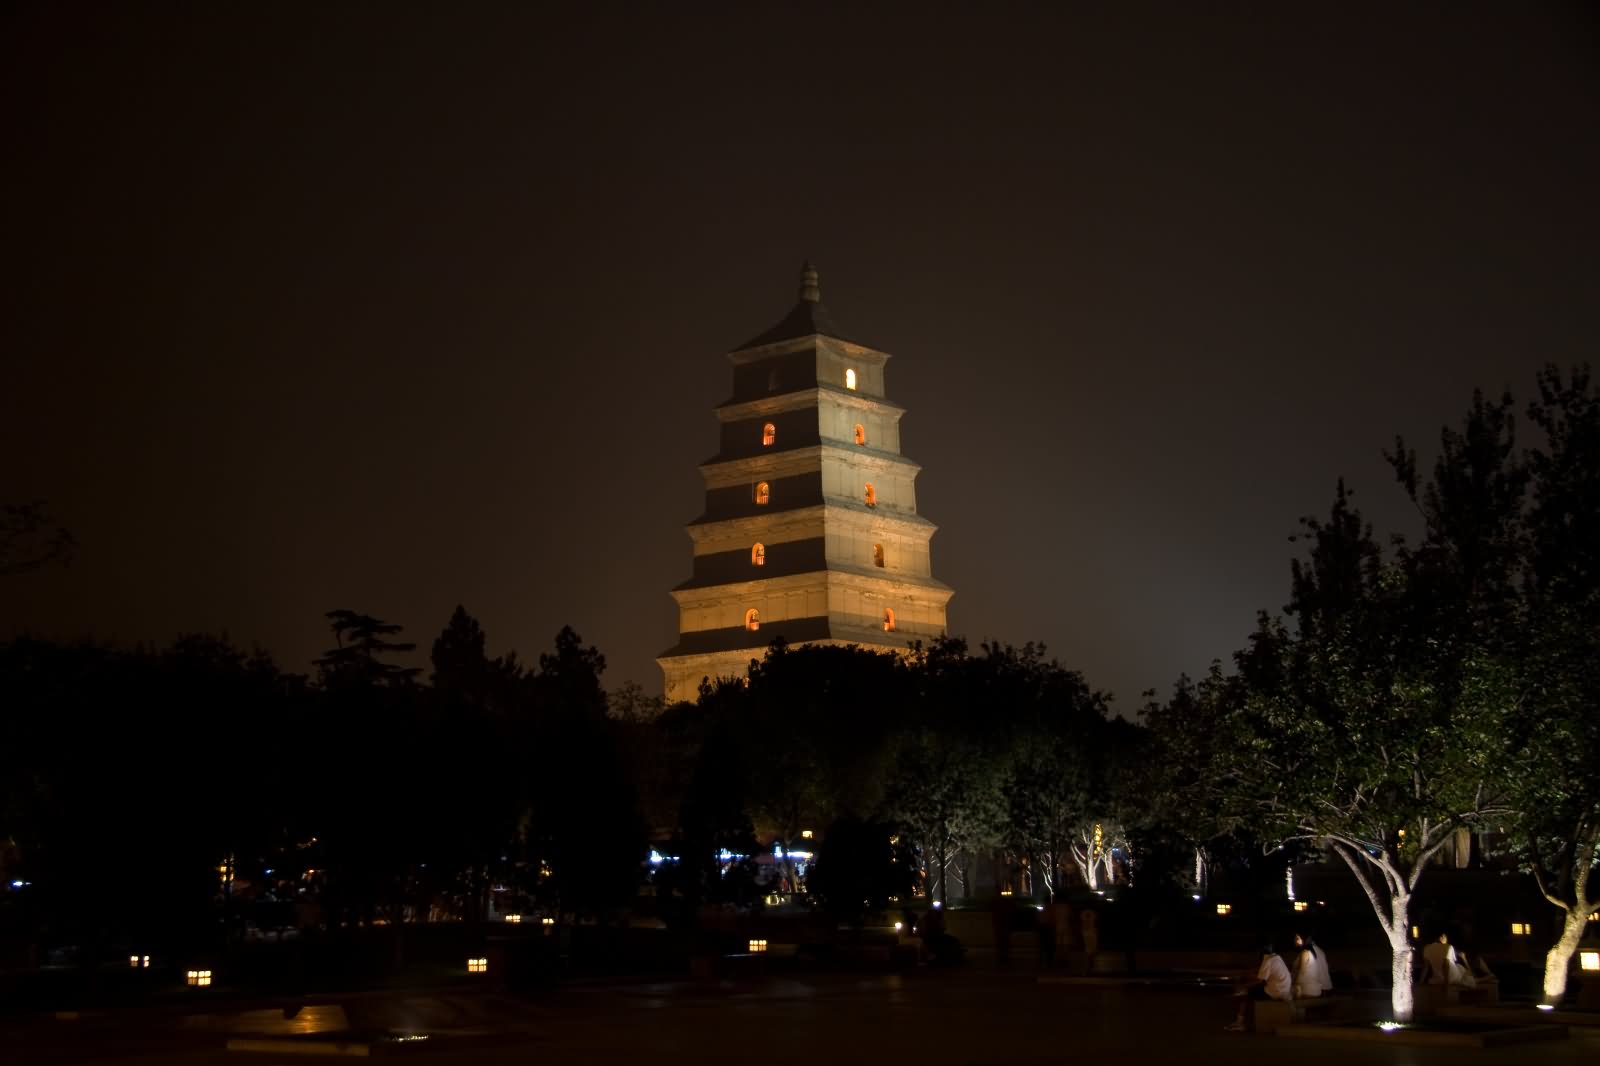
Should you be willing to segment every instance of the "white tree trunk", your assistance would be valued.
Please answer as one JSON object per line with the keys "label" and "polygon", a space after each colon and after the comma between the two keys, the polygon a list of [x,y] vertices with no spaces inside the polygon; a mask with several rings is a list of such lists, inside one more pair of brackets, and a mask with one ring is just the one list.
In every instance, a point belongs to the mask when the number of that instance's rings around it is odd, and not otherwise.
{"label": "white tree trunk", "polygon": [[1069,852],[1081,878],[1091,890],[1097,889],[1098,884],[1097,876],[1098,860],[1089,845],[1080,846],[1076,841],[1069,845]]}
{"label": "white tree trunk", "polygon": [[1392,986],[1391,1003],[1394,1021],[1404,1023],[1412,1021],[1415,1003],[1413,966],[1414,962],[1413,951],[1409,936],[1409,895],[1395,895],[1391,902],[1391,917],[1387,931],[1392,953]]}
{"label": "white tree trunk", "polygon": [[[1408,879],[1383,855],[1374,864],[1359,849],[1359,842],[1341,841],[1333,848],[1357,878],[1390,942],[1392,986],[1391,1003],[1394,1021],[1404,1023],[1412,1021],[1415,1002],[1413,979],[1414,962],[1409,935],[1409,903],[1430,852],[1425,850],[1417,859]],[[1367,870],[1375,865],[1382,874],[1381,885],[1375,885],[1363,867],[1368,862]]]}
{"label": "white tree trunk", "polygon": [[1544,994],[1542,1002],[1552,1005],[1559,1004],[1565,994],[1571,958],[1576,951],[1586,929],[1588,909],[1584,907],[1570,908],[1566,910],[1562,933],[1547,955],[1545,967],[1543,987]]}

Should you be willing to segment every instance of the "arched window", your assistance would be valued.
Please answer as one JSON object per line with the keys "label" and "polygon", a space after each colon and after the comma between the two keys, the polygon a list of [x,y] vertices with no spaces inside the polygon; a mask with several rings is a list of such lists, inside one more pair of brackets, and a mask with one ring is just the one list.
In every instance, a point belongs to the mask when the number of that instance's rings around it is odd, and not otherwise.
{"label": "arched window", "polygon": [[896,628],[895,612],[889,608],[885,608],[884,613],[882,627],[885,632],[894,632]]}
{"label": "arched window", "polygon": [[758,483],[755,487],[755,503],[758,505],[767,505],[770,498],[770,484],[764,481]]}
{"label": "arched window", "polygon": [[865,486],[864,496],[866,505],[870,507],[874,507],[877,501],[874,486],[869,481]]}
{"label": "arched window", "polygon": [[767,423],[763,426],[762,435],[762,446],[770,446],[774,444],[776,431],[774,423]]}
{"label": "arched window", "polygon": [[884,549],[882,544],[873,544],[873,557],[874,565],[881,568],[885,566],[885,558]]}
{"label": "arched window", "polygon": [[766,559],[765,547],[762,543],[756,542],[751,549],[751,561],[754,566],[764,566]]}
{"label": "arched window", "polygon": [[746,611],[745,616],[744,625],[747,630],[754,631],[759,629],[760,625],[759,613],[757,609],[752,608]]}
{"label": "arched window", "polygon": [[865,427],[861,424],[856,424],[854,428],[854,440],[856,445],[860,446],[866,443]]}
{"label": "arched window", "polygon": [[845,376],[845,387],[850,390],[856,390],[857,386],[857,377],[855,369],[847,369]]}

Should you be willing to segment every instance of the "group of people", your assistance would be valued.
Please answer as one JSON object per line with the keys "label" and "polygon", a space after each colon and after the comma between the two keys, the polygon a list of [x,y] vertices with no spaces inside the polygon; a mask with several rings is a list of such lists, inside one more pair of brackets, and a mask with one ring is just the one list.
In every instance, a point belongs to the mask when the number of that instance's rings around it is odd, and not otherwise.
{"label": "group of people", "polygon": [[1263,945],[1261,961],[1255,979],[1244,984],[1236,993],[1239,1000],[1236,1017],[1228,1029],[1241,1030],[1246,1029],[1246,1016],[1253,1002],[1268,1000],[1291,1002],[1297,999],[1321,997],[1331,991],[1333,987],[1325,953],[1307,932],[1295,933],[1292,969],[1271,943]]}
{"label": "group of people", "polygon": [[[1242,984],[1235,994],[1239,1000],[1237,1014],[1229,1029],[1244,1029],[1252,1002],[1275,1000],[1287,1002],[1326,995],[1333,988],[1325,953],[1308,933],[1295,934],[1292,968],[1270,943],[1263,946],[1261,962],[1254,980]],[[1418,983],[1473,988],[1496,979],[1480,954],[1460,952],[1450,941],[1447,933],[1441,933],[1423,948],[1417,977]]]}

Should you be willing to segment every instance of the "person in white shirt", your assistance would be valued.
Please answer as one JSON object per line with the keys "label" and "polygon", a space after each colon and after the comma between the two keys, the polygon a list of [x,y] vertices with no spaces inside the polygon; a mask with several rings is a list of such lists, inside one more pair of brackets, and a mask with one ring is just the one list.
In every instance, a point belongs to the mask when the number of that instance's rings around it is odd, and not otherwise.
{"label": "person in white shirt", "polygon": [[1441,933],[1435,942],[1425,946],[1422,953],[1423,966],[1421,978],[1422,983],[1452,985],[1469,988],[1476,987],[1476,979],[1459,958],[1446,933]]}
{"label": "person in white shirt", "polygon": [[1233,1030],[1242,1030],[1246,1028],[1246,1016],[1253,1002],[1266,1000],[1293,1001],[1293,980],[1288,967],[1275,950],[1273,944],[1263,945],[1261,962],[1254,980],[1235,993],[1239,1001],[1235,1019],[1227,1028]]}
{"label": "person in white shirt", "polygon": [[1294,970],[1294,998],[1317,998],[1332,991],[1332,984],[1325,954],[1307,933],[1297,933],[1294,938],[1298,950]]}

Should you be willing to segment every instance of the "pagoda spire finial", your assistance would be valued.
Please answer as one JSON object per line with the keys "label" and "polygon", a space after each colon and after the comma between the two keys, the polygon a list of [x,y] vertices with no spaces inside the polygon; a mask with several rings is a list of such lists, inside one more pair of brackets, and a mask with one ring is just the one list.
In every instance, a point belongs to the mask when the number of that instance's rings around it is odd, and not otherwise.
{"label": "pagoda spire finial", "polygon": [[800,298],[802,302],[820,303],[820,291],[817,271],[808,259],[803,264],[800,291]]}

